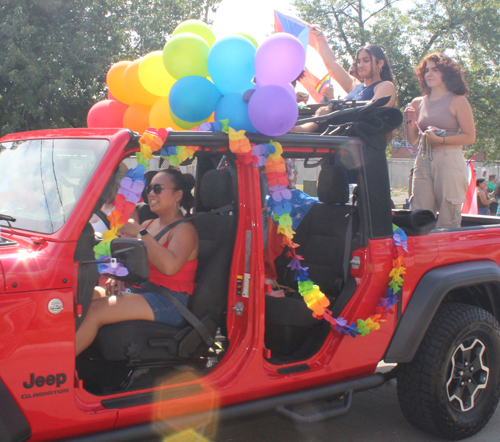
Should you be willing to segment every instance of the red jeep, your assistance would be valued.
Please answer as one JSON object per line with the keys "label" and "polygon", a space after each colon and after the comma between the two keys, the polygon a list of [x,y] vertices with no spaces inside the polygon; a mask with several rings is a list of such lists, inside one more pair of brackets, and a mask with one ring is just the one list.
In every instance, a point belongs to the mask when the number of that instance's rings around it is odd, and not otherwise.
{"label": "red jeep", "polygon": [[[257,413],[277,412],[298,423],[309,423],[348,412],[353,392],[374,388],[397,375],[400,405],[407,419],[420,429],[445,438],[462,439],[477,433],[488,422],[500,400],[500,349],[500,228],[496,218],[465,216],[461,228],[439,232],[425,213],[392,210],[383,130],[377,129],[378,115],[365,114],[353,125],[346,116],[342,122],[343,135],[288,134],[274,139],[283,145],[283,157],[304,161],[304,170],[318,177],[318,196],[295,230],[303,265],[330,301],[331,314],[350,323],[372,316],[386,294],[394,257],[393,221],[408,235],[403,288],[379,330],[360,336],[339,333],[325,320],[316,319],[298,294],[285,249],[273,262],[277,284],[290,288],[285,297],[268,296],[272,289],[266,283],[261,185],[262,177],[257,167],[238,160],[228,149],[228,136],[220,132],[171,132],[166,144],[199,146],[193,165],[196,177],[196,213],[207,213],[194,219],[200,239],[197,285],[188,307],[199,322],[179,329],[147,321],[130,321],[104,326],[90,348],[75,359],[75,331],[84,317],[99,277],[93,246],[97,243],[89,219],[102,205],[120,162],[133,165],[133,154],[139,150],[138,135],[124,129],[75,129],[17,133],[0,138],[0,441],[11,442],[52,440],[105,441],[139,440],[197,426],[209,419],[223,421]],[[140,240],[124,239],[113,255],[139,277],[146,259]],[[268,136],[249,134],[252,144],[269,143]],[[381,373],[378,367],[380,362],[398,364],[391,372]],[[320,412],[309,413],[302,404],[320,402]],[[217,168],[224,155],[230,167],[224,171]]]}

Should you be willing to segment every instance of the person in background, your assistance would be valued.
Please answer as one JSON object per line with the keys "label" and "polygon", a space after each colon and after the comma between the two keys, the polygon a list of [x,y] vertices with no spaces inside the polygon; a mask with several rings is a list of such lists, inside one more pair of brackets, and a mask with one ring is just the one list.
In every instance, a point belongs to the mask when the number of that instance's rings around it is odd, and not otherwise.
{"label": "person in background", "polygon": [[492,203],[496,200],[493,198],[489,199],[487,191],[488,189],[487,185],[487,181],[483,178],[478,178],[476,181],[476,190],[478,210],[478,214],[483,215],[489,215],[489,208]]}
{"label": "person in background", "polygon": [[494,196],[494,192],[496,188],[498,183],[498,179],[497,175],[493,174],[489,175],[487,184],[488,188],[488,196],[490,197],[494,197],[494,202],[490,204],[489,210],[489,214],[495,216],[496,216],[497,212],[498,206],[499,205],[497,200]]}
{"label": "person in background", "polygon": [[359,49],[356,56],[356,68],[357,78],[351,75],[339,64],[322,31],[318,25],[311,25],[311,32],[317,36],[321,55],[332,76],[347,93],[346,100],[367,101],[373,100],[387,96],[392,97],[386,106],[394,106],[396,99],[396,92],[393,80],[393,76],[389,62],[384,52],[379,46],[372,44],[367,44]]}
{"label": "person in background", "polygon": [[411,210],[422,209],[430,210],[435,214],[439,212],[437,228],[455,228],[461,226],[461,208],[466,199],[468,180],[467,168],[462,149],[464,145],[473,144],[476,138],[473,114],[467,98],[468,88],[461,68],[453,59],[442,53],[433,53],[426,56],[415,70],[423,92],[423,96],[415,98],[406,110],[408,140],[412,145],[422,138],[422,148],[415,161],[413,181],[413,193],[410,204]]}

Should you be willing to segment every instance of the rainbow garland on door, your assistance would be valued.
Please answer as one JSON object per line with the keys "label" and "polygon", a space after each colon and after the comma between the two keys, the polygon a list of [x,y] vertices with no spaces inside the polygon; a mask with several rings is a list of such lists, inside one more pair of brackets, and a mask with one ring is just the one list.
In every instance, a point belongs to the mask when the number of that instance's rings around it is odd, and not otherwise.
{"label": "rainbow garland on door", "polygon": [[[180,164],[185,160],[193,156],[198,146],[174,146],[162,147],[167,139],[170,130],[162,129],[148,128],[144,134],[139,138],[140,152],[136,153],[138,165],[128,170],[125,176],[120,183],[120,187],[114,201],[114,208],[108,218],[111,227],[103,233],[103,240],[93,248],[97,260],[109,261],[111,257],[111,241],[118,237],[118,230],[127,223],[141,197],[145,184],[144,174],[149,166],[148,159],[153,159],[153,153],[159,151],[162,158],[169,160],[170,164],[175,166]],[[128,275],[128,270],[120,263],[112,263],[106,262],[98,265],[99,273],[120,276]]]}
{"label": "rainbow garland on door", "polygon": [[256,167],[265,165],[265,173],[268,181],[270,198],[268,204],[274,212],[273,220],[278,226],[277,233],[282,233],[284,245],[289,246],[287,255],[291,260],[288,265],[296,274],[298,282],[298,290],[309,308],[313,311],[313,316],[318,319],[324,319],[329,322],[335,331],[342,335],[363,336],[380,329],[380,324],[386,321],[387,313],[393,313],[392,307],[396,304],[402,289],[403,280],[402,275],[406,273],[402,251],[406,249],[406,235],[401,229],[393,224],[393,268],[389,275],[391,279],[385,296],[381,298],[379,305],[375,308],[375,313],[366,319],[360,319],[350,324],[343,318],[334,318],[331,311],[327,308],[330,304],[329,300],[320,289],[308,276],[308,267],[302,267],[300,263],[304,258],[296,253],[296,248],[300,246],[292,241],[295,233],[292,229],[292,220],[290,216],[292,209],[291,200],[292,196],[288,187],[288,180],[282,146],[277,142],[272,141],[268,144],[251,145],[243,130],[237,131],[228,127],[229,144],[230,150],[237,155],[238,159],[246,164],[253,163]]}

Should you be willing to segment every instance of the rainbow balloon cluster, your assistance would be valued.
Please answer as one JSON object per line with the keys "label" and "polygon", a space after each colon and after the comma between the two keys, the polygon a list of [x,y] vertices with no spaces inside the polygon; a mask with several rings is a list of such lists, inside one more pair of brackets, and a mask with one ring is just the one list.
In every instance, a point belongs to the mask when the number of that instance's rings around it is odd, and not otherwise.
{"label": "rainbow balloon cluster", "polygon": [[269,37],[257,48],[254,40],[245,34],[232,34],[216,40],[212,31],[204,22],[189,19],[178,26],[162,51],[154,51],[134,61],[121,61],[112,65],[107,74],[108,98],[95,104],[88,112],[87,121],[88,127],[126,127],[142,134],[149,127],[187,130],[200,126],[203,122],[228,119],[234,129],[274,136],[286,133],[295,125],[298,114],[295,92],[290,83],[300,75],[305,65],[305,50],[297,38],[287,33],[278,33]]}
{"label": "rainbow balloon cluster", "polygon": [[[144,175],[148,165],[147,159],[153,158],[152,153],[161,149],[168,136],[168,131],[164,129],[157,130],[150,128],[139,138],[140,151],[136,154],[138,165],[128,170],[125,177],[121,180],[119,189],[114,201],[114,208],[108,218],[110,222],[110,228],[103,233],[103,240],[98,244],[94,248],[96,259],[103,260],[108,260],[111,256],[111,241],[119,236],[118,230],[127,223],[136,207],[136,205],[139,201],[145,185]],[[113,265],[106,263],[98,264],[100,274],[113,274],[117,276],[124,276],[128,274],[128,270],[119,263]]]}

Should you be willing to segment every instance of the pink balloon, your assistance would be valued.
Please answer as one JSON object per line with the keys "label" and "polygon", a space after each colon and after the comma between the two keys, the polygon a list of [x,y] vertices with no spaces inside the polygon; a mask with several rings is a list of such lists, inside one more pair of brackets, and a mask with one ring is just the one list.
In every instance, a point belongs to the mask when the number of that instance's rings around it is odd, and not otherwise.
{"label": "pink balloon", "polygon": [[256,129],[264,135],[273,136],[283,135],[292,129],[296,123],[298,115],[298,107],[295,98],[283,87],[276,85],[268,85],[257,89],[250,99],[248,107],[248,114],[251,122]]}
{"label": "pink balloon", "polygon": [[123,117],[128,107],[127,105],[115,100],[103,100],[93,105],[89,111],[87,117],[87,126],[90,128],[119,128],[123,127]]}
{"label": "pink balloon", "polygon": [[272,35],[265,40],[259,47],[256,52],[255,61],[255,71],[257,83],[260,86],[274,84],[284,86],[297,79],[305,67],[306,56],[304,48],[301,42],[294,36],[288,33],[280,32]]}

